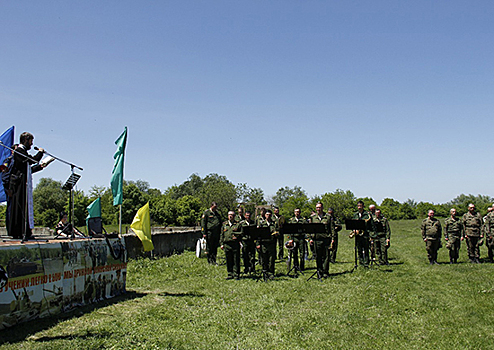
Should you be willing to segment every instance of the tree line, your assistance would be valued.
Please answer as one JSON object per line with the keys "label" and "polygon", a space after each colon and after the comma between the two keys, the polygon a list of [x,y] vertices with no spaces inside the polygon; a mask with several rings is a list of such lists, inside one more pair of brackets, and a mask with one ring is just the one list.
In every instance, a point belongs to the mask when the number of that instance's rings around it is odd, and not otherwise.
{"label": "tree line", "polygon": [[[223,218],[227,217],[227,211],[242,205],[245,209],[254,212],[257,205],[274,205],[279,207],[282,215],[292,217],[294,208],[300,208],[303,216],[309,217],[317,202],[321,201],[326,209],[332,207],[341,219],[350,218],[355,211],[357,201],[363,200],[366,205],[375,204],[388,219],[395,220],[426,218],[428,209],[433,209],[438,217],[447,217],[451,207],[455,207],[460,215],[467,212],[468,203],[474,203],[481,213],[485,213],[487,209],[494,201],[492,197],[484,195],[460,195],[446,203],[440,204],[420,202],[410,199],[402,203],[392,198],[386,198],[380,203],[369,197],[356,197],[351,191],[338,189],[334,191],[310,197],[301,187],[282,187],[272,196],[266,197],[262,188],[251,188],[246,183],[233,184],[226,176],[213,173],[203,177],[193,173],[183,184],[171,186],[164,191],[150,187],[148,182],[141,180],[124,182],[122,210],[122,224],[130,224],[139,208],[149,201],[152,224],[162,226],[193,226],[198,224],[203,211],[209,208],[211,202],[215,201]],[[37,226],[54,227],[59,220],[59,213],[63,211],[68,212],[69,206],[69,192],[62,189],[62,182],[42,177],[33,192],[35,221]],[[112,193],[110,187],[93,186],[87,195],[82,191],[74,191],[74,218],[76,226],[84,226],[87,213],[86,207],[97,198],[101,197],[102,214],[103,224],[108,225],[118,223],[118,207],[113,205]],[[1,210],[1,219],[4,219],[5,210]]]}

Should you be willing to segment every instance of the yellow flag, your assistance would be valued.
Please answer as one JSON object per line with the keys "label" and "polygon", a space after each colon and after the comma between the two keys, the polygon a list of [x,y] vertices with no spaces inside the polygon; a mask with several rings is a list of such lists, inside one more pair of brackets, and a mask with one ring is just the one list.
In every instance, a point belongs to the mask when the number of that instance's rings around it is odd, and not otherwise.
{"label": "yellow flag", "polygon": [[143,245],[144,251],[150,251],[154,249],[154,246],[152,242],[151,235],[150,219],[149,202],[145,205],[139,209],[131,225],[131,227],[141,241]]}

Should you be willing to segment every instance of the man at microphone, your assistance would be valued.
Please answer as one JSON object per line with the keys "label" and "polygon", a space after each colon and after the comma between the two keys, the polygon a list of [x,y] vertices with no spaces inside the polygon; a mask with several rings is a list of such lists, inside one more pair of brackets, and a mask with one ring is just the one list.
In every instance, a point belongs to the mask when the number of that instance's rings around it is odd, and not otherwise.
{"label": "man at microphone", "polygon": [[21,238],[25,240],[29,239],[32,234],[32,228],[34,228],[34,222],[32,192],[32,173],[43,169],[42,165],[38,164],[42,157],[44,152],[42,148],[39,149],[35,156],[31,157],[28,153],[33,144],[34,136],[27,132],[20,134],[20,143],[13,155],[14,162],[12,168],[10,178],[9,189],[12,193],[11,208],[9,223],[10,226],[8,232],[14,238]]}

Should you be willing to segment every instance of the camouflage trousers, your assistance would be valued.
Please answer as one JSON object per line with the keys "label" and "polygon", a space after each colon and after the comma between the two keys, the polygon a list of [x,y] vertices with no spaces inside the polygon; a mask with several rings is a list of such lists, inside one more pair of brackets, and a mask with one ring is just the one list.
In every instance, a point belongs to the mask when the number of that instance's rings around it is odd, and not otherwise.
{"label": "camouflage trousers", "polygon": [[329,250],[331,242],[329,238],[319,240],[315,240],[314,243],[316,254],[316,261],[317,271],[321,274],[325,275],[329,274],[329,261],[330,263]]}
{"label": "camouflage trousers", "polygon": [[388,248],[386,240],[386,236],[381,236],[383,237],[377,237],[373,239],[375,252],[379,262],[379,264],[383,265],[388,264],[388,257],[387,252]]}
{"label": "camouflage trousers", "polygon": [[480,250],[479,245],[480,237],[478,236],[468,236],[466,239],[468,255],[470,260],[478,260],[480,257]]}
{"label": "camouflage trousers", "polygon": [[219,233],[208,232],[206,236],[206,249],[208,261],[211,264],[216,264],[217,252],[219,245],[219,241],[220,237]]}
{"label": "camouflage trousers", "polygon": [[223,247],[225,253],[226,261],[228,276],[238,278],[240,274],[240,243],[237,241],[232,241],[228,242],[224,242]]}
{"label": "camouflage trousers", "polygon": [[293,261],[293,266],[300,268],[300,270],[304,270],[305,266],[305,238],[294,238],[294,240],[295,246],[291,252]]}
{"label": "camouflage trousers", "polygon": [[450,262],[452,263],[456,263],[459,257],[459,252],[461,244],[461,240],[460,236],[450,235],[446,244],[446,246],[449,251]]}
{"label": "camouflage trousers", "polygon": [[261,242],[261,260],[263,273],[274,275],[275,271],[276,250],[276,246],[277,240],[266,242]]}
{"label": "camouflage trousers", "polygon": [[278,252],[278,259],[283,259],[284,257],[284,235],[280,234],[277,238]]}
{"label": "camouflage trousers", "polygon": [[361,236],[357,235],[355,236],[356,242],[356,247],[358,254],[359,264],[365,266],[369,267],[369,250],[370,244],[369,237],[364,235]]}
{"label": "camouflage trousers", "polygon": [[488,257],[490,262],[493,262],[494,258],[494,236],[487,236],[486,239],[486,244],[488,251]]}
{"label": "camouflage trousers", "polygon": [[255,268],[255,258],[256,250],[255,243],[252,239],[242,240],[242,254],[244,266],[246,272],[253,272]]}
{"label": "camouflage trousers", "polygon": [[439,249],[440,245],[440,241],[439,239],[433,240],[427,239],[425,243],[426,243],[426,249],[428,256],[429,261],[432,262],[437,262],[437,253]]}
{"label": "camouflage trousers", "polygon": [[335,264],[336,260],[338,245],[338,234],[335,234],[333,244],[330,250],[330,262]]}

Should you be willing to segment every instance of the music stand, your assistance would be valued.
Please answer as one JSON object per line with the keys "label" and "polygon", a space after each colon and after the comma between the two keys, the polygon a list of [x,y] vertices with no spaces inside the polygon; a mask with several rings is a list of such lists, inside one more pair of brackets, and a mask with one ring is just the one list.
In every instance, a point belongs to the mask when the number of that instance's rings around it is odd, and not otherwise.
{"label": "music stand", "polygon": [[[290,223],[284,225],[284,234],[292,234],[290,235],[299,234],[313,234],[318,233],[327,232],[328,229],[326,224],[322,223]],[[294,269],[303,274],[299,267],[294,266],[288,271],[287,276]],[[307,281],[317,274],[317,269],[316,273],[312,274]]]}
{"label": "music stand", "polygon": [[243,235],[247,235],[251,237],[253,240],[262,239],[260,240],[265,240],[271,238],[271,231],[269,227],[244,226],[246,227],[243,227]]}
{"label": "music stand", "polygon": [[68,179],[66,181],[62,188],[64,190],[69,190],[70,192],[69,203],[69,222],[71,223],[72,227],[71,239],[75,239],[74,226],[74,220],[73,216],[74,208],[73,189],[77,182],[81,176],[81,175],[75,173],[74,171],[74,167],[72,165],[72,172]]}
{"label": "music stand", "polygon": [[[347,219],[345,222],[346,230],[355,231],[365,231],[366,227],[366,221],[364,220],[352,220]],[[358,266],[358,258],[357,239],[355,234],[354,239],[355,237],[354,248],[354,266],[350,272],[353,272]]]}
{"label": "music stand", "polygon": [[[285,223],[283,235],[305,235],[305,225],[307,224],[301,223]],[[294,270],[299,273],[304,274],[300,267],[295,265],[291,266],[291,264],[293,257],[293,250],[298,248],[294,241],[294,245],[291,249],[287,247],[289,254],[287,261],[287,270],[288,268],[287,276],[289,276],[291,271]],[[302,249],[305,246],[302,241]],[[306,256],[302,255],[302,260]],[[301,253],[304,254],[304,252]]]}
{"label": "music stand", "polygon": [[[315,234],[319,233],[328,232],[328,224],[318,223],[308,223],[306,229],[306,233],[309,234]],[[316,272],[315,272],[306,280],[308,281],[317,275],[318,280],[322,282],[322,277],[317,269],[317,257],[316,260]],[[314,252],[316,251],[314,245]]]}
{"label": "music stand", "polygon": [[[271,229],[272,228],[268,227],[244,226],[246,227],[243,227],[243,235],[247,235],[251,237],[254,241],[259,240],[269,240],[272,236]],[[264,270],[262,265],[262,258],[261,260],[262,276],[264,281],[268,280],[267,275],[267,271]],[[262,257],[262,253],[260,253],[260,257]]]}

